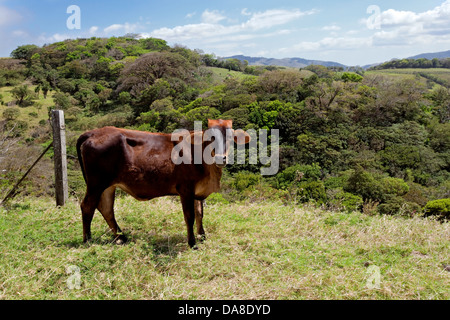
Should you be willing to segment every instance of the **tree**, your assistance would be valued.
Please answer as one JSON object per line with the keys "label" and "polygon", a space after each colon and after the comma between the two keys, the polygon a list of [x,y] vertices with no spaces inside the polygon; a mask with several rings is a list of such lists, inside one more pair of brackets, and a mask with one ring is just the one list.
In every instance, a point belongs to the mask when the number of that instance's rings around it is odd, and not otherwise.
{"label": "tree", "polygon": [[216,119],[219,117],[220,113],[217,109],[206,106],[204,106],[197,108],[193,109],[186,113],[185,118],[185,126],[193,129],[194,121],[202,121],[202,124],[203,128],[209,127],[208,126],[208,119]]}
{"label": "tree", "polygon": [[425,216],[437,215],[440,219],[444,219],[445,217],[448,221],[450,218],[450,198],[446,198],[448,199],[444,199],[434,200],[427,203],[424,209],[425,213]]}
{"label": "tree", "polygon": [[300,88],[303,83],[303,78],[300,72],[295,70],[276,70],[272,71],[266,72],[258,78],[258,82],[261,89],[260,95],[269,100],[271,95],[275,96],[276,95],[278,99],[291,102],[297,102],[299,99],[299,94]]}
{"label": "tree", "polygon": [[13,51],[11,53],[11,57],[15,59],[22,59],[27,60],[31,58],[31,57],[39,47],[35,45],[24,45],[20,46]]}
{"label": "tree", "polygon": [[70,96],[67,94],[60,92],[58,92],[54,94],[53,99],[56,106],[63,110],[67,110],[71,105]]}
{"label": "tree", "polygon": [[308,70],[313,72],[320,78],[332,78],[333,73],[331,70],[324,66],[320,65],[310,65],[305,68],[304,69],[304,70]]}
{"label": "tree", "polygon": [[183,57],[176,53],[162,52],[151,52],[141,57],[126,67],[120,74],[118,92],[126,91],[130,92],[133,96],[138,97],[144,89],[146,89],[153,85],[157,79],[165,78],[167,79],[174,78],[178,78],[188,82],[192,81],[192,73],[193,69],[189,62]]}
{"label": "tree", "polygon": [[20,109],[15,107],[10,107],[6,109],[5,109],[2,114],[3,118],[8,121],[15,120],[20,116]]}
{"label": "tree", "polygon": [[345,82],[361,82],[363,78],[361,75],[355,73],[345,72],[344,72],[341,77],[341,79]]}
{"label": "tree", "polygon": [[430,97],[434,104],[433,113],[438,116],[440,123],[448,123],[450,120],[450,89],[448,89],[440,86],[431,93]]}
{"label": "tree", "polygon": [[18,86],[11,90],[11,93],[16,100],[17,105],[22,106],[26,106],[32,104],[32,99],[31,94],[33,93],[29,89],[27,85],[20,85],[22,86]]}
{"label": "tree", "polygon": [[153,38],[145,38],[139,40],[139,41],[145,50],[146,49],[153,51],[161,51],[168,50],[169,48],[166,41],[161,39]]}
{"label": "tree", "polygon": [[346,185],[344,186],[344,190],[353,194],[360,195],[365,201],[370,200],[380,201],[382,197],[381,188],[379,181],[374,178],[371,174],[359,166],[350,176],[347,181]]}

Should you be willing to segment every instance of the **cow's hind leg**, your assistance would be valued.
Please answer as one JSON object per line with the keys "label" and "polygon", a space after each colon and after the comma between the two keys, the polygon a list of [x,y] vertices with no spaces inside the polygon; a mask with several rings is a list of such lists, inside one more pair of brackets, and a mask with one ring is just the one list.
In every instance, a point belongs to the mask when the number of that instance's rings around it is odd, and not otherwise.
{"label": "cow's hind leg", "polygon": [[122,244],[126,242],[126,237],[122,233],[122,231],[118,225],[115,218],[114,211],[115,192],[116,186],[111,186],[103,192],[101,196],[100,201],[97,208],[101,213],[107,223],[113,234],[115,238],[115,242],[118,244]]}
{"label": "cow's hind leg", "polygon": [[195,218],[197,230],[197,234],[200,239],[200,241],[202,241],[206,240],[205,232],[203,226],[202,222],[203,218],[203,201],[197,200],[195,200],[195,205],[194,203],[195,209]]}
{"label": "cow's hind leg", "polygon": [[189,246],[194,249],[197,249],[196,244],[195,235],[194,237],[193,227],[195,220],[195,210],[194,203],[195,201],[193,195],[189,196],[181,196],[181,200],[183,209],[184,217],[187,228],[187,232],[188,242]]}
{"label": "cow's hind leg", "polygon": [[100,195],[90,193],[88,190],[84,199],[81,204],[82,217],[83,227],[83,242],[87,242],[91,240],[91,224],[95,211],[96,207],[97,207],[100,200]]}

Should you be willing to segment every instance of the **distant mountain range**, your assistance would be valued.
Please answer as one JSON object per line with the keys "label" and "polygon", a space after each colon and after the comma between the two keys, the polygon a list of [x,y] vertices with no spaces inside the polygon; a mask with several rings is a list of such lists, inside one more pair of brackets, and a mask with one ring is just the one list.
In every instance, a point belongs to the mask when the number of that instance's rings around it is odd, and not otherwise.
{"label": "distant mountain range", "polygon": [[234,58],[242,61],[247,60],[249,65],[256,66],[278,66],[298,68],[302,68],[313,64],[316,65],[322,65],[328,67],[334,66],[339,67],[347,67],[344,65],[336,62],[328,61],[315,60],[311,60],[300,58],[288,58],[280,59],[260,57],[253,57],[241,55],[235,55],[235,56],[220,58],[223,59],[230,59]]}
{"label": "distant mountain range", "polygon": [[[234,58],[242,61],[247,60],[249,65],[256,66],[279,66],[297,68],[302,68],[306,67],[310,65],[322,65],[328,67],[340,67],[347,68],[348,66],[335,62],[331,61],[311,60],[300,58],[286,58],[282,59],[259,57],[255,57],[240,55],[234,55],[234,56],[219,58],[222,59],[229,59]],[[436,58],[441,59],[446,58],[450,58],[450,50],[447,51],[431,53],[425,53],[413,56],[406,59],[415,59],[424,58],[430,60]],[[375,63],[367,65],[361,67],[364,69],[367,69],[373,66],[378,65],[382,63]]]}
{"label": "distant mountain range", "polygon": [[450,50],[446,51],[433,53],[425,53],[410,57],[407,59],[416,59],[423,58],[431,60],[432,59],[436,58],[441,59],[446,58],[450,58]]}

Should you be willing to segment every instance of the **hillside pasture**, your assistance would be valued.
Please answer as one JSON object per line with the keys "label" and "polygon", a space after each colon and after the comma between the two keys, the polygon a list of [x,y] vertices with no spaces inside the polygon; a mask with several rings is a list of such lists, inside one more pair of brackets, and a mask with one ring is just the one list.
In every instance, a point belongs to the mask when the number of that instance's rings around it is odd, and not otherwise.
{"label": "hillside pasture", "polygon": [[[406,68],[404,69],[387,69],[371,71],[366,72],[367,75],[373,74],[388,75],[388,76],[400,79],[407,79],[405,78],[413,79],[418,78],[422,83],[426,84],[429,77],[432,79],[442,80],[450,84],[450,69],[442,68]],[[421,75],[427,75],[426,78]],[[429,80],[433,83],[435,81]]]}
{"label": "hillside pasture", "polygon": [[204,223],[208,238],[196,251],[188,249],[182,211],[178,198],[161,198],[146,202],[138,202],[127,196],[117,198],[115,206],[117,221],[129,238],[128,244],[116,246],[105,222],[97,211],[93,223],[93,242],[83,244],[81,217],[78,203],[72,198],[65,207],[56,208],[52,199],[22,199],[11,203],[8,210],[0,207],[0,230],[3,236],[0,247],[0,299],[259,299],[449,299],[450,285],[449,272],[444,269],[444,264],[449,264],[450,250],[448,243],[450,233],[449,224],[418,217],[370,216],[357,212],[351,213],[331,212],[312,208],[287,205],[277,202],[223,204],[209,202],[205,209]]}
{"label": "hillside pasture", "polygon": [[[54,103],[53,99],[54,91],[49,92],[45,99],[41,91],[36,97],[33,105],[25,107],[20,107],[15,104],[15,100],[11,92],[14,87],[0,87],[0,95],[2,95],[3,105],[0,104],[0,120],[2,120],[1,116],[5,110],[11,107],[16,107],[20,109],[20,114],[17,120],[21,120],[27,122],[29,129],[35,128],[39,126],[39,121],[49,119],[49,115],[48,110],[49,107],[54,107]],[[29,85],[29,91],[34,93],[37,85]],[[9,103],[12,106],[8,106]]]}

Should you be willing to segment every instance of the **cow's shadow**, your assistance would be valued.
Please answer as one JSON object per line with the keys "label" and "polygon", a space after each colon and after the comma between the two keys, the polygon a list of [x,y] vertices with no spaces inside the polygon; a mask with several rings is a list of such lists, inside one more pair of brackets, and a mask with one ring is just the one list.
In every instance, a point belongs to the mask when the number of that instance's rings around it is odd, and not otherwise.
{"label": "cow's shadow", "polygon": [[176,257],[180,253],[189,249],[187,242],[186,234],[157,235],[151,234],[146,234],[144,235],[140,235],[136,238],[130,240],[138,242],[137,238],[146,245],[141,245],[141,249],[146,248],[149,255],[151,254],[157,260],[161,259],[165,260],[170,259]]}
{"label": "cow's shadow", "polygon": [[186,235],[181,233],[166,235],[168,234],[161,235],[152,233],[132,232],[124,233],[127,237],[127,241],[122,245],[115,244],[114,238],[109,234],[105,234],[95,237],[93,234],[93,239],[87,243],[85,243],[80,239],[69,239],[58,244],[62,246],[73,249],[79,249],[88,248],[93,245],[120,247],[123,246],[138,246],[141,251],[148,256],[152,257],[158,264],[168,263],[181,253],[190,249],[187,243]]}

